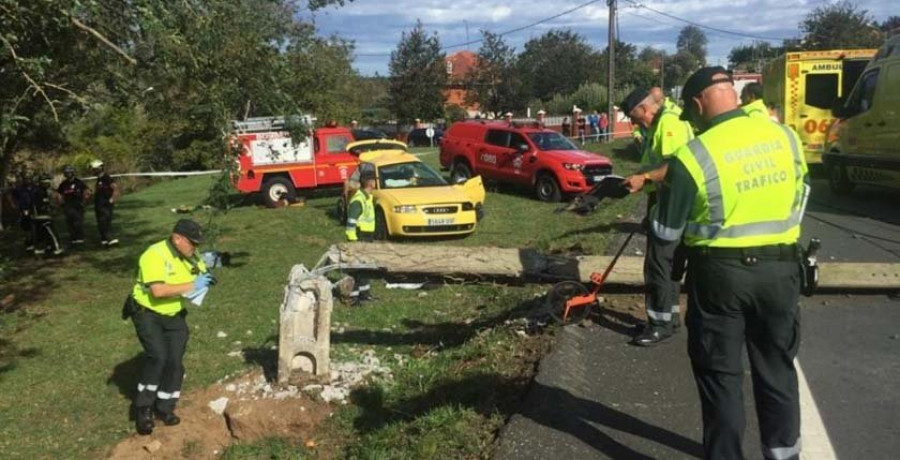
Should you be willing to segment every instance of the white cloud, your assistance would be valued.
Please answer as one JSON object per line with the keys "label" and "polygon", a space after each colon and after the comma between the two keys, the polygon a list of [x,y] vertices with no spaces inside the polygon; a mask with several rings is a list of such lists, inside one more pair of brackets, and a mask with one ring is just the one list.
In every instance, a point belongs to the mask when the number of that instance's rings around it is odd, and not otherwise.
{"label": "white cloud", "polygon": [[506,19],[512,14],[512,9],[506,6],[498,6],[492,10],[491,14],[491,18],[492,22],[498,22]]}

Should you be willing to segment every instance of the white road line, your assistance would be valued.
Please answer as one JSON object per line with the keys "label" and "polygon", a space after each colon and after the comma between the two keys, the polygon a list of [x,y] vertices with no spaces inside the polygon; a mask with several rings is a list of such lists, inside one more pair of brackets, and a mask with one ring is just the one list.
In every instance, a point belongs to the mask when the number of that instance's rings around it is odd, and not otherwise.
{"label": "white road line", "polygon": [[422,152],[417,153],[413,153],[413,155],[419,157],[427,155],[434,154],[439,152],[439,150],[435,149],[434,150],[430,150]]}
{"label": "white road line", "polygon": [[801,434],[802,444],[801,459],[816,460],[836,460],[837,457],[817,406],[813,398],[807,381],[798,361],[795,359],[794,363],[797,372],[800,402],[801,422]]}

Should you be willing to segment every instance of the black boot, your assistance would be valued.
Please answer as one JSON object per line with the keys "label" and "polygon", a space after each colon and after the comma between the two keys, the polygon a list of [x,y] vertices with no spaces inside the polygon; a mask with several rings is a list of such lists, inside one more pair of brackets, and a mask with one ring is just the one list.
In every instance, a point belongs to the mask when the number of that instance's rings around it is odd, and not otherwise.
{"label": "black boot", "polygon": [[648,325],[641,334],[637,335],[633,340],[634,345],[649,347],[654,346],[672,337],[671,329],[663,327],[653,326]]}
{"label": "black boot", "polygon": [[151,434],[155,425],[154,423],[152,411],[150,407],[135,407],[135,423],[137,434],[146,435]]}
{"label": "black boot", "polygon": [[180,418],[174,414],[174,411],[170,412],[164,412],[157,410],[157,417],[167,426],[174,426],[180,424]]}

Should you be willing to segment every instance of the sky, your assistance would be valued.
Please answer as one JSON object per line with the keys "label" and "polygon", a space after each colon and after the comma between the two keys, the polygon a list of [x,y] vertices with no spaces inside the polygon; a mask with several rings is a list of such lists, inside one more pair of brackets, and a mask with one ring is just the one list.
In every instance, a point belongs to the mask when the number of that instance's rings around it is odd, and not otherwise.
{"label": "sky", "polygon": [[[428,33],[437,33],[443,47],[447,47],[478,39],[482,29],[498,33],[526,26],[585,4],[587,0],[355,0],[342,6],[332,6],[313,12],[300,13],[301,18],[314,21],[321,35],[338,35],[355,43],[355,67],[362,75],[388,74],[389,55],[396,47],[403,31],[411,30],[419,19]],[[704,29],[709,40],[707,62],[726,65],[728,53],[735,46],[751,43],[758,38],[775,39],[772,44],[780,44],[780,39],[800,37],[798,23],[815,7],[832,2],[828,0],[734,0],[727,2],[711,2],[707,0],[619,0],[619,16],[618,25],[620,41],[674,51],[678,33],[687,23],[659,13],[664,13],[700,24],[746,35],[742,36]],[[518,32],[505,35],[503,39],[520,53],[525,42],[555,28],[568,28],[582,35],[596,49],[605,49],[607,40],[608,8],[605,0],[601,0],[577,10]],[[856,0],[856,4],[880,21],[900,13],[896,0]],[[479,43],[445,49],[448,54],[463,49],[478,51]]]}

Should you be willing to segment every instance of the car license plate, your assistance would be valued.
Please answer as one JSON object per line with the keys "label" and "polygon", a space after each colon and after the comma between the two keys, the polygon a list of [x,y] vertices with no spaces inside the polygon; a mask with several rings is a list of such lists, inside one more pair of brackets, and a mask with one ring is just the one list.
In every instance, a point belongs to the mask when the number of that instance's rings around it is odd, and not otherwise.
{"label": "car license plate", "polygon": [[452,218],[437,218],[435,219],[427,219],[427,223],[430,227],[431,226],[450,225],[454,223],[454,219]]}

